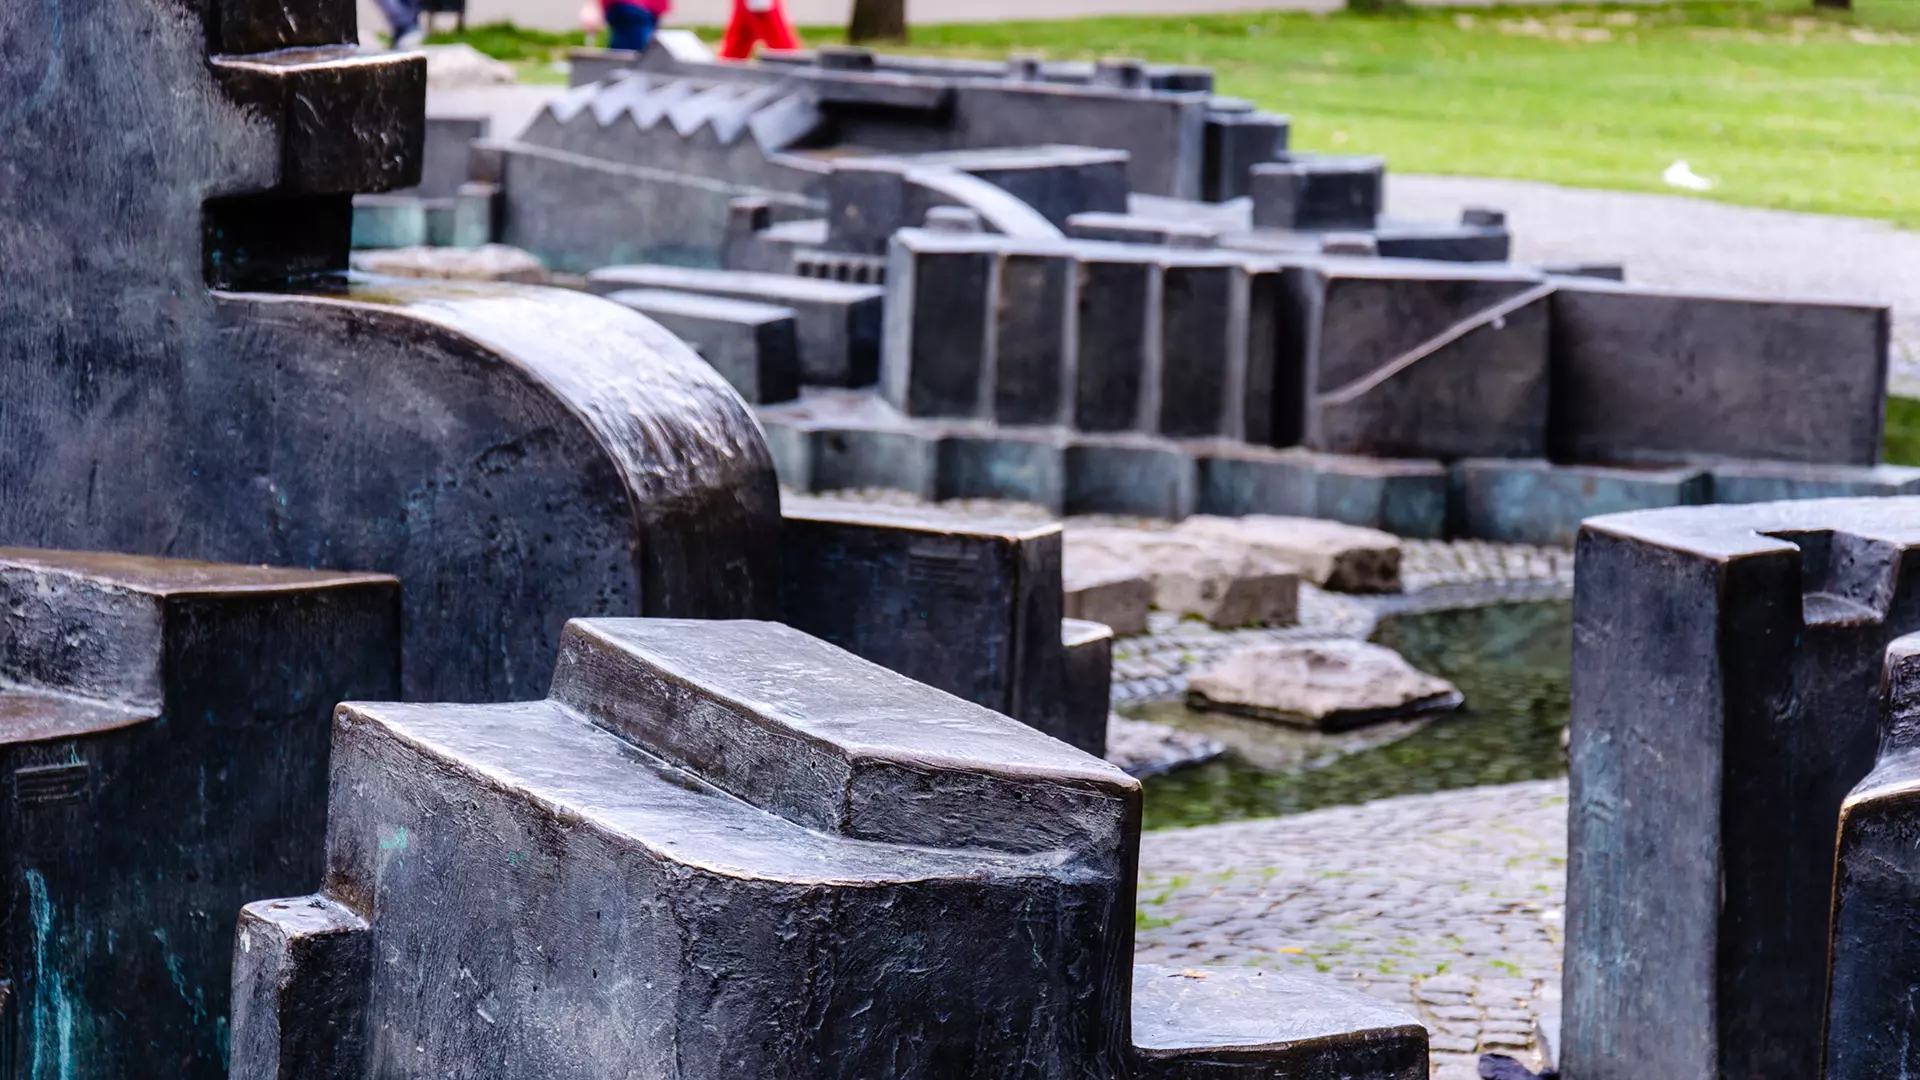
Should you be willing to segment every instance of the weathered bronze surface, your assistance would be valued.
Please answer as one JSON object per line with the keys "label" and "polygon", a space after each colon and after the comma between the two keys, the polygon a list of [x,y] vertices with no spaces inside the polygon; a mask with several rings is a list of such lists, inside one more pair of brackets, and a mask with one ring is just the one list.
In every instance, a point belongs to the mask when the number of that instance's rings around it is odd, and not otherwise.
{"label": "weathered bronze surface", "polygon": [[310,888],[321,879],[331,704],[343,696],[391,695],[399,690],[399,584],[387,575],[270,570],[148,558],[0,549],[0,810],[0,852],[10,915],[0,933],[0,962],[11,987],[0,1022],[0,1075],[69,1080],[215,1080],[225,1076],[230,953],[238,906],[262,894]]}
{"label": "weathered bronze surface", "polygon": [[0,543],[395,572],[405,582],[406,695],[443,700],[502,700],[543,691],[565,617],[583,614],[757,615],[772,607],[778,521],[772,465],[748,409],[694,353],[642,317],[586,297],[546,290],[418,284],[344,284],[352,193],[414,183],[419,173],[425,74],[419,55],[355,56],[352,6],[339,0],[23,0],[0,11],[0,493]]}
{"label": "weathered bronze surface", "polygon": [[1920,983],[1920,634],[1893,641],[1886,654],[1880,751],[1873,770],[1849,795],[1841,810],[1832,927],[1827,1029],[1823,1063],[1825,1080],[1895,1080],[1915,1073],[1916,983]]}
{"label": "weathered bronze surface", "polygon": [[641,1076],[870,1080],[876,1078],[1344,1077],[1413,1080],[1426,1074],[1425,1033],[1409,1015],[1306,977],[1276,978],[1270,995],[1232,981],[1172,993],[1154,983],[1137,1004],[1131,952],[1141,789],[1121,771],[1007,717],[898,675],[783,625],[740,621],[584,620],[570,624],[548,699],[508,705],[343,704],[336,719],[325,894],[252,904],[243,919],[236,971],[234,1080],[485,1076],[492,1080]]}
{"label": "weathered bronze surface", "polygon": [[1590,519],[1579,535],[1575,604],[1564,1071],[1578,1080],[1682,1076],[1727,1080],[1818,1075],[1837,819],[1844,799],[1874,763],[1882,657],[1890,640],[1920,627],[1920,498],[1830,500],[1645,511]]}

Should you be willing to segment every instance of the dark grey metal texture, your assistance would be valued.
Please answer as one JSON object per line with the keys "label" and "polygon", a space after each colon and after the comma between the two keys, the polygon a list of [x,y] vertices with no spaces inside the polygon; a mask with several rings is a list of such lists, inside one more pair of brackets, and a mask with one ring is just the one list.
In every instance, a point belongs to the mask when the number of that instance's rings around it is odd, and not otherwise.
{"label": "dark grey metal texture", "polygon": [[1815,501],[1646,511],[1592,519],[1581,529],[1577,555],[1571,759],[1572,799],[1562,1068],[1581,1080],[1677,1075],[1736,1080],[1759,1076],[1812,1076],[1818,1073],[1836,822],[1847,793],[1874,762],[1881,659],[1890,640],[1920,627],[1920,499],[1899,498]]}
{"label": "dark grey metal texture", "polygon": [[1886,652],[1879,751],[1872,771],[1847,797],[1841,809],[1834,889],[1826,1029],[1821,1076],[1827,1080],[1880,1080],[1911,1075],[1914,1023],[1913,995],[1920,959],[1920,818],[1916,814],[1916,797],[1920,792],[1920,635],[1895,639]]}
{"label": "dark grey metal texture", "polygon": [[1593,280],[1561,278],[1552,301],[1553,454],[1582,460],[1699,461],[1757,458],[1824,464],[1872,465],[1880,461],[1891,316],[1882,306],[1787,301],[1646,289]]}
{"label": "dark grey metal texture", "polygon": [[[10,543],[394,572],[406,582],[407,695],[464,700],[527,695],[543,683],[565,615],[586,613],[751,614],[771,607],[777,526],[776,490],[768,457],[748,409],[678,341],[637,315],[565,292],[435,284],[344,284],[353,191],[415,182],[420,165],[424,62],[418,55],[357,56],[348,45],[209,57],[209,5],[170,2],[84,5],[38,1],[0,6],[9,63],[0,73],[0,455],[0,540]],[[218,12],[235,25],[341,30],[331,3],[230,0]]]}
{"label": "dark grey metal texture", "polygon": [[1015,523],[995,524],[939,511],[810,507],[787,514],[783,542],[783,621],[899,673],[1057,734],[1064,672],[1059,624],[1063,613],[1060,527],[1052,524]]}
{"label": "dark grey metal texture", "polygon": [[281,570],[101,554],[3,549],[0,563],[0,775],[5,782],[0,844],[10,916],[0,934],[0,964],[12,987],[0,1032],[4,1075],[92,1080],[217,1080],[226,1074],[228,992],[235,916],[241,904],[264,893],[308,891],[321,882],[330,713],[342,697],[395,695],[400,688],[400,583],[385,575]]}

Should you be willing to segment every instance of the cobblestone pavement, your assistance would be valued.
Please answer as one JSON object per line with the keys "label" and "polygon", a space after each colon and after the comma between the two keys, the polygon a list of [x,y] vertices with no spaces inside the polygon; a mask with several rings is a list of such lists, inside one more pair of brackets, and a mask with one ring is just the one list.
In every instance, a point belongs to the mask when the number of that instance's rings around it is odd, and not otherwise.
{"label": "cobblestone pavement", "polygon": [[1558,989],[1566,847],[1566,781],[1556,780],[1400,798],[1282,818],[1149,833],[1142,842],[1137,960],[1179,967],[1244,964],[1320,971],[1414,1010],[1430,1029],[1435,1080],[1475,1078],[1478,1053],[1506,1053],[1534,1065],[1533,1031],[1543,989]]}

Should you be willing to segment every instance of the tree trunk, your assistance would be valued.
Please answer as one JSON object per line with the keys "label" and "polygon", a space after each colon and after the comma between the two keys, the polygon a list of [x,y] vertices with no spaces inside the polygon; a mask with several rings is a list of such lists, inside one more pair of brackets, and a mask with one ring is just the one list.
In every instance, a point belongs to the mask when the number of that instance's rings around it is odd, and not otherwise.
{"label": "tree trunk", "polygon": [[848,42],[856,44],[877,41],[903,42],[907,40],[906,0],[855,0],[848,31]]}

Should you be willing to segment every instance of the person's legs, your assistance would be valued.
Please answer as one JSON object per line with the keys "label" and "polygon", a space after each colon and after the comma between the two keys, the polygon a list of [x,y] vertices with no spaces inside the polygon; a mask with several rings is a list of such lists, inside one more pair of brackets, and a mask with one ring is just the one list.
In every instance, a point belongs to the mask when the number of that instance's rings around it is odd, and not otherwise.
{"label": "person's legs", "polygon": [[725,59],[744,60],[751,58],[755,41],[755,32],[752,23],[753,17],[737,9],[728,26],[720,50],[720,56]]}
{"label": "person's legs", "polygon": [[420,25],[420,0],[377,0],[378,4],[391,26],[395,48],[405,48],[418,44]]}
{"label": "person's legs", "polygon": [[638,52],[646,50],[656,27],[657,17],[651,12],[638,6],[625,4],[615,4],[606,9],[606,19],[609,30],[608,48],[612,49]]}

